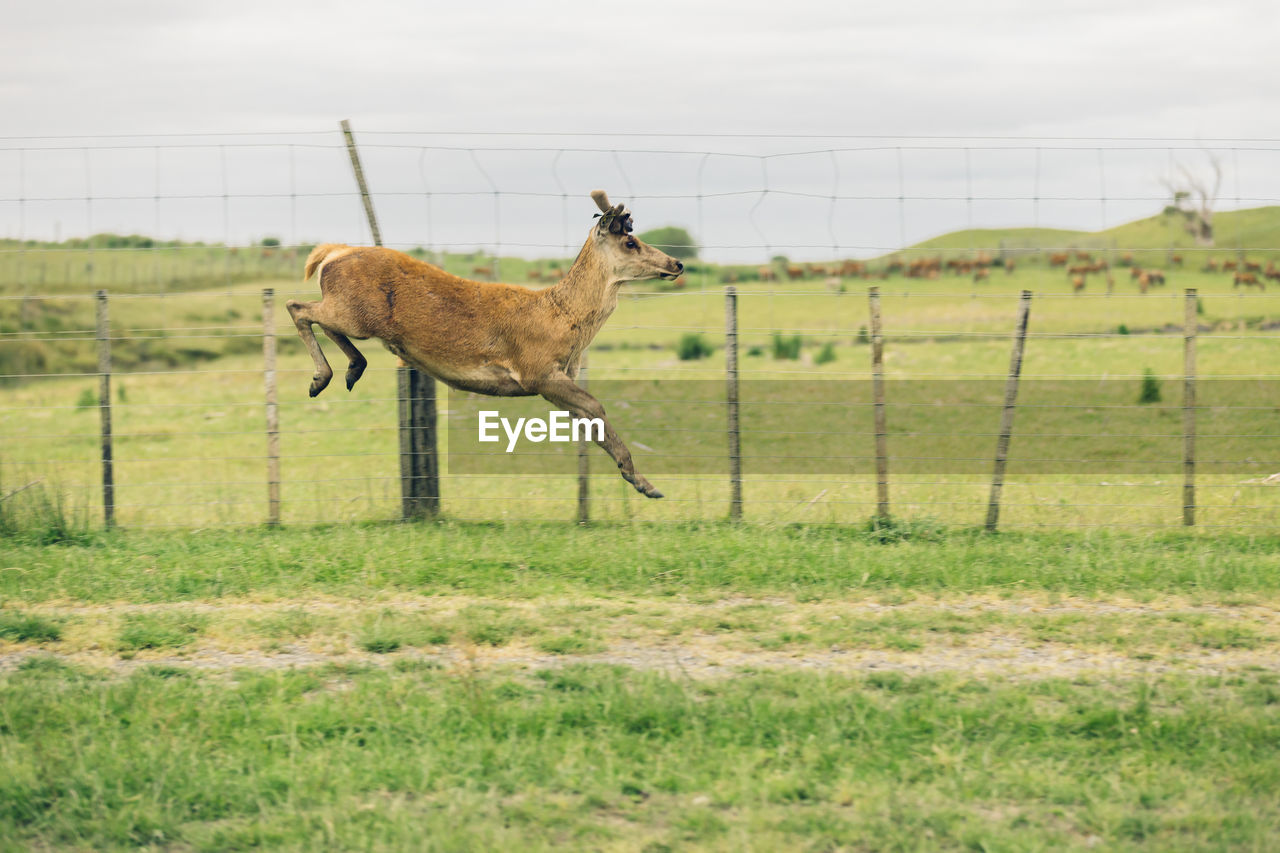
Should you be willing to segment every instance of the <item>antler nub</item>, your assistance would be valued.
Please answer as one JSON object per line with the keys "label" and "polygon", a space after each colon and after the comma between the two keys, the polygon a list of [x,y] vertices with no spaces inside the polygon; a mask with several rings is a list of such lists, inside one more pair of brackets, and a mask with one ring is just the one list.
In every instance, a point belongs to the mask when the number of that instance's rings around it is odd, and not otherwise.
{"label": "antler nub", "polygon": [[623,204],[610,205],[607,195],[604,190],[593,190],[590,195],[602,212],[596,216],[601,219],[597,227],[614,234],[630,233],[633,229],[631,215]]}

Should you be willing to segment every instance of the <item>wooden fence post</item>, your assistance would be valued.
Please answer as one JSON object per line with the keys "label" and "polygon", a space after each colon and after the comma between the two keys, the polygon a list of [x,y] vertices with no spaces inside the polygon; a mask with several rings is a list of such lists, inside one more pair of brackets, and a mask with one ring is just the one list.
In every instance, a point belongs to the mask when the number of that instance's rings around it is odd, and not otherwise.
{"label": "wooden fence post", "polygon": [[869,299],[871,334],[872,380],[873,390],[877,492],[877,518],[886,522],[890,519],[886,417],[883,366],[883,344],[879,288],[874,286],[869,289]]}
{"label": "wooden fence post", "polygon": [[373,241],[376,246],[382,246],[382,240],[379,227],[376,218],[356,145],[354,139],[349,120],[341,120],[341,127],[345,140],[354,175],[358,185]]}
{"label": "wooden fence post", "polygon": [[1198,329],[1197,314],[1197,290],[1189,287],[1185,292],[1184,337],[1184,392],[1183,409],[1184,455],[1183,518],[1184,526],[1194,526],[1196,505],[1195,490],[1196,385],[1196,338]]}
{"label": "wooden fence post", "polygon": [[727,420],[730,472],[730,521],[741,521],[743,509],[739,407],[738,354],[736,298],[736,288],[729,285],[726,289],[725,315],[726,327],[726,378]]}
{"label": "wooden fence post", "polygon": [[438,515],[440,504],[436,425],[437,417],[434,380],[429,376],[411,368],[402,368],[397,371],[400,423],[400,459],[402,490],[402,517],[407,520]]}
{"label": "wooden fence post", "polygon": [[[435,515],[439,510],[439,463],[437,447],[436,399],[435,379],[408,366],[401,366],[397,371],[402,509],[402,517],[407,520],[425,515]],[[375,245],[382,246],[382,239],[349,121],[343,119],[341,126],[351,162]]]}
{"label": "wooden fence post", "polygon": [[111,405],[111,347],[107,290],[97,290],[96,295],[96,334],[98,349],[99,397],[103,502],[104,508],[104,523],[107,528],[115,527],[113,448]]}
{"label": "wooden fence post", "polygon": [[265,287],[262,292],[264,378],[266,410],[268,525],[275,526],[280,525],[280,468],[279,427],[277,384],[277,343],[274,322],[274,289]]}
{"label": "wooden fence post", "polygon": [[[589,510],[590,443],[588,430],[583,430],[583,434],[579,438],[577,448],[578,476],[577,509],[577,519],[579,524],[586,524],[590,521]],[[588,355],[585,350],[581,356],[577,382],[584,390],[588,388]]]}
{"label": "wooden fence post", "polygon": [[1020,297],[1018,319],[1006,388],[988,508],[985,526],[987,531],[994,532],[997,528],[1000,498],[1003,485],[1013,421],[1029,316],[1031,291],[1023,290]]}

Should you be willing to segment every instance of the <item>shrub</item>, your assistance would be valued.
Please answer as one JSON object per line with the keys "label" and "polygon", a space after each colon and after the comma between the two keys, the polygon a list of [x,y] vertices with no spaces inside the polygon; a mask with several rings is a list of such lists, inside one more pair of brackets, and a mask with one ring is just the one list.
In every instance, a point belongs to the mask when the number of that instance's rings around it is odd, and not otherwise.
{"label": "shrub", "polygon": [[815,364],[825,364],[834,362],[837,358],[833,342],[827,341],[814,358]]}
{"label": "shrub", "polygon": [[661,250],[669,255],[683,260],[696,258],[698,254],[698,246],[689,232],[684,228],[673,226],[667,226],[650,230],[637,235],[642,242],[647,243]]}
{"label": "shrub", "polygon": [[694,333],[686,333],[681,338],[677,346],[677,354],[679,359],[683,361],[696,360],[708,357],[714,352],[711,345],[706,342],[700,334]]}
{"label": "shrub", "polygon": [[1162,398],[1161,391],[1161,384],[1158,378],[1150,368],[1145,368],[1138,400],[1138,404],[1148,404],[1161,402]]}
{"label": "shrub", "polygon": [[773,349],[773,357],[778,360],[799,360],[802,344],[802,337],[798,334],[791,336],[784,336],[779,333],[775,332],[772,339]]}

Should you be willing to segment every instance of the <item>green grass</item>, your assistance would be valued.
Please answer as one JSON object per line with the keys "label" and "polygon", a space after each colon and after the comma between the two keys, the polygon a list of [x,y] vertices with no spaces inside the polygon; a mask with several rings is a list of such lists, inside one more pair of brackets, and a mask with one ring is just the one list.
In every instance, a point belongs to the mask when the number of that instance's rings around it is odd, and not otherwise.
{"label": "green grass", "polygon": [[0,640],[6,640],[17,643],[47,643],[59,641],[62,635],[62,627],[60,622],[36,615],[4,609],[0,609]]}
{"label": "green grass", "polygon": [[541,671],[332,668],[298,672],[240,673],[229,684],[150,667],[122,680],[40,663],[0,677],[0,757],[0,844],[117,849],[159,844],[201,850],[251,847],[399,849],[555,848],[660,849],[786,848],[967,849],[1131,849],[1267,849],[1280,841],[1280,813],[1272,793],[1280,783],[1280,708],[1273,676],[1153,679],[1113,686],[1052,680],[1032,683],[883,675],[863,679],[767,673],[702,683],[593,665]]}
{"label": "green grass", "polygon": [[172,612],[168,613],[146,613],[126,614],[116,644],[118,650],[127,652],[148,649],[180,649],[193,643],[208,621],[206,617],[193,613]]}
{"label": "green grass", "polygon": [[[63,599],[90,602],[175,602],[250,596],[292,598],[327,594],[358,598],[402,592],[427,595],[453,592],[507,598],[535,598],[558,593],[741,594],[811,597],[894,590],[958,595],[983,591],[1046,591],[1089,596],[1147,591],[1185,595],[1270,595],[1280,590],[1280,541],[1274,536],[1110,533],[1106,531],[985,535],[977,531],[929,529],[929,538],[880,544],[878,533],[840,527],[697,524],[599,524],[584,529],[564,524],[443,523],[293,527],[280,530],[194,531],[177,538],[164,532],[116,532],[92,544],[51,549],[9,540],[0,544],[0,597],[30,603]],[[482,612],[460,614],[462,630],[499,632],[491,639],[518,636],[523,627]]]}

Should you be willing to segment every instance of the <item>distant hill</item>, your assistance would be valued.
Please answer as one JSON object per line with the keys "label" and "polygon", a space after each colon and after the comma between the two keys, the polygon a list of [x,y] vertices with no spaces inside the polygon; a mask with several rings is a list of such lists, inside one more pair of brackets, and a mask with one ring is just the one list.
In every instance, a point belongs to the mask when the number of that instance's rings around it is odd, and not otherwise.
{"label": "distant hill", "polygon": [[[959,251],[967,249],[997,250],[1003,244],[1008,249],[1029,248],[1112,248],[1123,250],[1165,249],[1169,248],[1186,249],[1194,248],[1194,243],[1175,216],[1160,214],[1100,231],[1080,231],[1040,228],[972,229],[951,232],[911,246],[913,250]],[[1216,213],[1214,220],[1217,252],[1229,252],[1240,246],[1249,249],[1280,249],[1280,205]]]}

